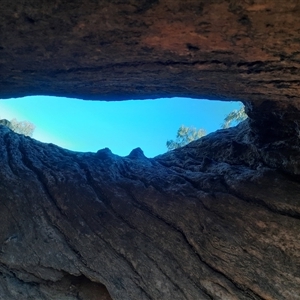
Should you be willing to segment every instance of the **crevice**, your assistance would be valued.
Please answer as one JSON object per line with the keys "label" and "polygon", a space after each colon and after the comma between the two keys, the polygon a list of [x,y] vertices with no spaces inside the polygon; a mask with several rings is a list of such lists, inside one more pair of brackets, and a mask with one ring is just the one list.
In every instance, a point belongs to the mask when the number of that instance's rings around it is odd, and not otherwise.
{"label": "crevice", "polygon": [[[82,170],[84,170],[88,181],[90,185],[99,199],[105,199],[105,203],[109,203],[108,199],[101,190],[99,186],[95,183],[93,177],[89,171],[88,166],[77,160],[77,162],[80,166]],[[153,214],[151,210],[146,206],[142,204],[136,199],[132,193],[125,188],[126,193],[133,201],[132,205],[146,213],[152,216],[156,220],[158,220],[164,224],[170,226],[165,220],[157,215]],[[132,229],[138,232],[147,238],[147,240],[152,237],[146,235],[142,232],[136,227],[131,224],[130,220],[124,219],[125,218],[115,211],[110,204],[108,210],[112,210],[117,217],[119,219],[126,224]],[[196,286],[209,298],[207,299],[213,299],[211,295],[201,286],[191,279],[188,274],[185,274],[191,281]],[[148,257],[159,269],[165,276],[169,278],[170,282],[176,287],[180,290],[182,290],[162,269],[158,267],[156,263],[148,256]],[[128,259],[124,256],[114,249],[118,255],[121,255],[126,262],[129,263]],[[171,228],[177,230],[171,226]],[[130,264],[133,269],[134,267]],[[151,298],[150,295],[147,296]],[[139,277],[140,275],[137,273]],[[183,294],[185,294],[183,290]]]}
{"label": "crevice", "polygon": [[61,207],[58,204],[48,188],[47,184],[44,181],[43,175],[41,171],[33,165],[33,164],[26,154],[26,151],[23,144],[21,142],[19,145],[19,150],[21,154],[23,163],[33,174],[35,174],[36,177],[41,186],[43,191],[46,196],[51,202],[60,213],[63,217],[67,219],[68,217]]}
{"label": "crevice", "polygon": [[[183,233],[179,228],[179,227],[173,224],[172,224],[154,212],[147,206],[143,204],[139,201],[136,198],[133,193],[127,190],[126,191],[128,196],[132,199],[139,209],[143,211],[151,216],[155,219],[166,225],[172,229],[174,231],[180,234],[180,236],[181,236],[185,237]],[[197,283],[192,279],[188,276],[191,281],[196,286],[208,297],[212,297],[205,288]],[[196,251],[191,250],[194,252]],[[183,269],[182,272],[184,272]]]}
{"label": "crevice", "polygon": [[6,147],[7,160],[8,164],[9,167],[13,175],[17,178],[18,178],[18,174],[16,173],[14,169],[15,169],[12,164],[13,158],[10,147],[11,147],[10,138],[10,133],[5,133],[3,137],[4,143]]}
{"label": "crevice", "polygon": [[[50,289],[51,291],[51,298],[60,299],[67,296],[71,300],[112,300],[112,299],[106,287],[101,283],[92,281],[83,275],[75,276],[65,272],[62,278],[56,281],[45,280],[39,277],[38,282],[29,281],[25,281],[21,279],[15,274],[11,268],[8,269],[4,264],[0,264],[0,274],[2,274],[0,282],[2,287],[7,291],[7,295],[9,295],[8,289],[13,285],[15,289],[14,291],[14,295],[17,293],[23,296],[30,298],[34,297],[34,299],[48,299]],[[16,282],[18,283],[14,285],[11,281]]]}
{"label": "crevice", "polygon": [[[162,274],[164,274],[173,285],[184,295],[185,295],[185,299],[189,299],[188,298],[186,295],[186,294],[178,284],[174,282],[174,280],[162,270],[156,262],[146,254],[146,255],[151,262],[160,270]],[[199,289],[204,295],[206,297],[209,299],[213,300],[214,299],[212,295],[207,292],[204,287],[200,286],[187,274],[183,274],[186,275],[189,280],[193,283],[195,287]],[[182,269],[181,267],[182,272],[185,273]]]}
{"label": "crevice", "polygon": [[[46,183],[44,182],[43,175],[39,169],[35,167],[27,156],[26,154],[27,154],[25,149],[23,145],[19,144],[19,150],[22,155],[22,159],[25,166],[34,173],[44,192],[46,196],[51,202],[64,219],[68,220],[68,217],[56,202],[55,198],[53,197],[52,197],[51,193],[48,188]],[[53,226],[57,229],[72,252],[77,256],[79,260],[84,266],[91,274],[96,274],[97,277],[101,276],[102,277],[99,273],[89,267],[84,257],[65,233],[64,230],[54,223],[52,223],[52,227]],[[109,244],[99,236],[104,243],[109,246]],[[86,222],[85,222],[87,227],[88,226]],[[113,248],[111,249],[115,251]]]}
{"label": "crevice", "polygon": [[[143,234],[138,228],[134,226],[120,215],[121,214],[117,213],[109,203],[108,197],[107,197],[97,184],[95,184],[93,177],[90,172],[88,168],[84,163],[77,160],[78,165],[79,165],[84,172],[86,176],[88,184],[93,190],[95,194],[100,201],[104,200],[104,202],[102,201],[103,205],[107,208],[107,211],[114,215],[117,219],[121,221],[125,224],[131,229],[138,232],[142,235],[144,235],[148,240],[148,237]],[[136,270],[130,261],[125,255],[123,255],[118,251],[109,243],[102,238],[97,232],[96,234],[108,247],[125,261],[131,269],[144,283],[145,287],[148,285],[144,281],[143,276],[140,275]],[[148,299],[152,300],[151,296],[145,289],[141,287],[140,283],[138,282],[133,278],[131,280],[135,281],[136,285],[145,295]],[[86,221],[86,226],[88,226]],[[93,231],[92,228],[91,231]]]}
{"label": "crevice", "polygon": [[[68,217],[64,212],[58,205],[48,189],[47,184],[43,181],[43,176],[37,168],[33,166],[32,162],[30,160],[26,155],[26,151],[20,143],[19,148],[19,150],[22,155],[22,159],[25,166],[34,173],[38,180],[45,195],[50,201],[54,206],[58,212],[62,215],[62,218],[68,220]],[[82,255],[76,248],[72,243],[69,238],[65,233],[63,229],[55,223],[51,223],[51,225],[55,227],[61,235],[68,246],[76,255],[79,259],[80,262],[84,264],[85,268],[86,268],[94,273],[95,271],[89,268],[83,256]]]}
{"label": "crevice", "polygon": [[[107,209],[108,213],[109,212],[116,217],[115,218],[123,222],[129,226],[133,230],[137,231],[137,229],[124,220],[122,216],[116,213],[112,208],[108,206],[109,201],[107,200],[106,203],[101,200],[108,199],[107,198],[102,191],[99,195],[99,187],[96,188],[93,184],[93,178],[90,173],[87,167],[81,162],[77,159],[77,163],[85,174],[87,182],[93,190],[95,195],[101,202]],[[81,215],[84,221],[86,226],[90,229],[90,231],[97,235],[100,239],[111,251],[115,253],[125,261],[131,268],[134,273],[140,278],[142,278],[136,271],[133,266],[127,258],[114,248],[112,244],[107,241],[100,235],[91,228],[88,224],[89,223],[83,215]],[[87,265],[81,254],[73,246],[69,240],[68,244],[71,250],[79,256],[81,261],[83,262],[85,266],[89,271],[94,272],[94,270],[90,269]],[[137,286],[148,299],[152,299],[148,292],[141,287],[138,282],[135,282]],[[67,241],[68,240],[66,236],[62,233]],[[132,279],[133,281],[137,281],[133,278]],[[146,282],[144,286],[147,286]],[[62,153],[65,154],[67,153]]]}
{"label": "crevice", "polygon": [[182,231],[182,235],[186,242],[189,246],[195,253],[200,261],[211,270],[215,273],[220,275],[234,286],[235,286],[236,289],[241,291],[243,293],[248,292],[246,293],[251,293],[249,292],[250,290],[252,295],[256,297],[252,299],[259,300],[265,300],[257,294],[245,287],[236,282],[231,278],[226,275],[222,272],[214,267],[210,264],[205,261],[194,247],[189,241],[187,237],[185,236],[183,232]]}
{"label": "crevice", "polygon": [[252,203],[264,208],[273,213],[276,214],[292,218],[298,220],[300,220],[300,213],[293,211],[284,210],[284,209],[281,210],[275,207],[270,205],[267,203],[262,199],[256,198],[258,197],[252,198],[248,197],[231,188],[229,184],[226,183],[226,180],[224,180],[224,184],[226,184],[228,191],[228,193],[234,196],[239,199],[244,201],[248,203]]}
{"label": "crevice", "polygon": [[[142,207],[141,209],[146,212],[147,212],[154,217],[154,218],[159,220],[164,224],[168,226],[173,230],[178,233],[180,234],[193,253],[195,253],[200,261],[206,266],[209,270],[221,275],[225,280],[231,283],[239,290],[244,291],[244,289],[242,288],[230,278],[228,277],[220,271],[216,269],[206,262],[205,262],[201,256],[191,243],[190,243],[188,239],[182,230],[177,226],[166,220],[152,211],[151,209],[144,205],[140,204],[140,203],[131,192],[127,191],[128,195],[133,199],[135,203],[139,203],[137,204]],[[212,297],[204,287],[197,284],[196,284],[199,288],[207,294],[207,296]],[[253,299],[258,299],[263,300],[262,298],[255,298]],[[258,294],[257,297],[259,297]]]}

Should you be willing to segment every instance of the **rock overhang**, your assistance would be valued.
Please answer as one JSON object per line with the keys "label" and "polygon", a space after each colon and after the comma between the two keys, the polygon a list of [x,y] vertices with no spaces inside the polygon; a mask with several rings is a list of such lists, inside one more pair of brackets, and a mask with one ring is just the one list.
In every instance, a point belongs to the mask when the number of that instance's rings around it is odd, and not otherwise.
{"label": "rock overhang", "polygon": [[[186,147],[149,160],[138,149],[125,158],[115,157],[107,150],[94,154],[79,154],[27,139],[0,128],[0,165],[1,215],[0,240],[2,244],[0,253],[1,293],[9,299],[16,292],[50,299],[54,295],[67,295],[75,300],[79,293],[84,293],[93,282],[95,291],[103,290],[103,282],[114,299],[268,299],[297,299],[299,293],[299,239],[295,239],[299,232],[299,128],[298,124],[299,106],[299,5],[298,1],[200,1],[196,0],[180,1],[75,1],[58,0],[50,3],[34,0],[30,2],[3,0],[0,21],[0,98],[6,98],[37,94],[68,96],[86,99],[136,99],[172,96],[228,100],[242,100],[246,105],[250,119],[237,127],[217,132]],[[104,291],[105,300],[111,297]]]}
{"label": "rock overhang", "polygon": [[1,98],[43,94],[74,97],[86,99],[139,99],[178,96],[198,98],[233,100],[260,102],[265,100],[294,102],[298,100],[300,76],[297,70],[300,62],[299,47],[299,5],[297,1],[287,1],[283,3],[275,1],[251,1],[242,3],[235,1],[202,1],[190,0],[184,4],[180,1],[154,1],[142,3],[132,0],[121,2],[104,1],[97,3],[93,1],[75,2],[71,4],[62,0],[51,3],[33,1],[24,5],[16,0],[12,5],[8,0],[3,2],[0,23],[2,30],[0,41],[1,61],[0,75],[1,79]]}

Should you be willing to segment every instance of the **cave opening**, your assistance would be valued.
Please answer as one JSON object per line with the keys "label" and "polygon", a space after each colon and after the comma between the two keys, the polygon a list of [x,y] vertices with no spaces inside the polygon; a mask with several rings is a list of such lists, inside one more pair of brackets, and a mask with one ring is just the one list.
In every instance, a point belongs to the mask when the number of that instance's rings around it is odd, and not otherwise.
{"label": "cave opening", "polygon": [[239,110],[242,106],[241,102],[221,101],[214,101],[202,99],[182,98],[166,98],[146,100],[108,101],[92,101],[68,98],[48,96],[30,96],[26,97],[2,100],[0,104],[0,118],[10,120],[14,118],[31,122],[36,126],[32,137],[43,142],[52,143],[70,150],[84,152],[95,152],[106,147],[110,148],[113,153],[122,156],[128,155],[132,149],[140,147],[147,157],[153,157],[168,151],[167,141],[176,140],[176,134],[181,125],[193,129],[203,129],[204,133],[208,134],[221,128],[225,117],[233,111]]}

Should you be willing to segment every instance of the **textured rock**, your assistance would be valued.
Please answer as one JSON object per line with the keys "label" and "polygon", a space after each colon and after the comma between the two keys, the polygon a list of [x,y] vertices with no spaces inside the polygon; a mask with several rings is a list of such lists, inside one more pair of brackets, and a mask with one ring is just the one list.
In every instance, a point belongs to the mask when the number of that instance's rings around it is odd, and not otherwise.
{"label": "textured rock", "polygon": [[290,100],[298,98],[300,76],[298,71],[300,60],[299,44],[300,36],[300,25],[299,21],[300,5],[298,0],[259,0],[241,1],[157,0],[95,1],[91,0],[75,1],[58,0],[49,2],[34,0],[29,2],[2,0],[0,22],[0,98],[36,94],[59,95],[91,99],[108,99],[153,98],[161,96],[189,96],[197,98],[248,100]]}
{"label": "textured rock", "polygon": [[94,153],[76,153],[51,145],[44,144],[14,133],[4,126],[0,127],[1,150],[0,165],[1,218],[3,225],[0,232],[1,250],[1,271],[5,276],[0,280],[4,293],[12,287],[27,299],[31,296],[44,299],[74,299],[93,299],[89,297],[80,298],[71,288],[76,277],[87,284],[92,281],[98,290],[105,285],[113,299],[299,299],[300,291],[299,257],[300,251],[300,201],[299,197],[300,189],[295,172],[284,173],[270,166],[268,151],[258,147],[252,139],[248,124],[246,121],[237,128],[219,131],[181,149],[150,159],[146,158],[140,149],[136,149],[127,157],[122,158],[112,154],[107,148]]}
{"label": "textured rock", "polygon": [[61,95],[89,99],[155,98],[159,96],[185,96],[243,100],[250,118],[237,127],[211,134],[185,147],[151,159],[146,158],[141,149],[135,149],[126,157],[118,157],[106,148],[94,153],[76,153],[14,133],[0,124],[0,299],[124,300],[267,299],[300,299],[300,232],[299,81],[299,1],[200,1],[196,0],[182,1],[71,1],[58,0],[50,2],[33,0],[29,2],[3,0],[1,4],[0,25],[0,98],[33,94]]}

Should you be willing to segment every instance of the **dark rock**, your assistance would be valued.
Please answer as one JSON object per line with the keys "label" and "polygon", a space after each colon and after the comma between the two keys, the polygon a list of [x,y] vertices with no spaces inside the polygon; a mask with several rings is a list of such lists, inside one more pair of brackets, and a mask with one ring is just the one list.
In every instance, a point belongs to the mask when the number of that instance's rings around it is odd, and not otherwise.
{"label": "dark rock", "polygon": [[0,119],[0,125],[5,125],[3,126],[10,127],[11,126],[11,122],[6,119]]}
{"label": "dark rock", "polygon": [[84,300],[105,299],[135,300],[151,299],[176,300],[191,299],[300,299],[300,239],[299,90],[299,50],[300,30],[298,1],[200,1],[196,0],[182,1],[68,1],[60,0],[49,2],[33,0],[29,2],[3,0],[1,4],[0,27],[0,96],[4,98],[38,94],[43,94],[90,99],[134,99],[178,96],[205,97],[210,99],[243,100],[250,118],[233,129],[220,130],[186,146],[151,159],[146,158],[141,149],[135,149],[126,157],[115,156],[107,147],[95,153],[77,153],[16,134],[4,126],[0,127],[0,299],[79,299]]}
{"label": "dark rock", "polygon": [[[55,295],[72,295],[65,278],[78,278],[77,290],[84,294],[81,287],[88,279],[98,284],[104,284],[113,299],[234,299],[292,298],[300,293],[297,253],[300,249],[300,241],[296,238],[300,229],[300,186],[293,173],[285,174],[267,165],[264,151],[252,142],[248,123],[244,122],[236,128],[221,130],[179,149],[154,158],[145,165],[144,160],[123,158],[110,154],[113,158],[108,162],[98,157],[98,153],[78,153],[47,145],[0,129],[1,149],[0,182],[1,202],[0,217],[3,224],[0,234],[2,249],[0,256],[3,278],[1,283],[5,295],[11,286],[14,291],[25,293],[26,297],[37,295],[42,299],[53,299],[44,291],[50,291]],[[87,296],[79,299],[92,299]]]}
{"label": "dark rock", "polygon": [[138,147],[138,148],[133,149],[128,156],[128,158],[135,159],[147,159],[147,158],[144,154],[143,150],[142,149]]}
{"label": "dark rock", "polygon": [[103,159],[110,159],[114,156],[113,155],[110,149],[108,148],[103,148],[105,149],[101,149],[97,151],[96,156]]}
{"label": "dark rock", "polygon": [[299,46],[300,37],[299,4],[298,0],[291,0],[279,3],[272,0],[261,1],[209,1],[189,0],[185,3],[180,0],[164,1],[139,1],[135,0],[115,1],[106,0],[99,2],[92,0],[70,2],[63,0],[59,0],[50,3],[34,0],[24,6],[22,0],[2,0],[2,6],[0,20],[1,33],[0,38],[0,98],[7,98],[20,96],[45,94],[90,99],[136,99],[181,96],[200,98],[251,101],[261,102],[266,100],[294,102],[298,99],[300,83],[299,65],[300,61]]}

